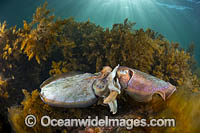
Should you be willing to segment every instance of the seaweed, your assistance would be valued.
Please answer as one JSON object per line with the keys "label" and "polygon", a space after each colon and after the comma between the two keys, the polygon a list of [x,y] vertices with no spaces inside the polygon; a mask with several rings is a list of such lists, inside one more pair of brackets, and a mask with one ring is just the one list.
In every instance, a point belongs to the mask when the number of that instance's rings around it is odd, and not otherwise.
{"label": "seaweed", "polygon": [[[198,111],[199,105],[198,99],[200,89],[199,70],[198,66],[194,72],[194,60],[192,52],[192,47],[187,51],[181,48],[178,43],[170,42],[160,34],[150,29],[134,29],[135,23],[130,22],[126,18],[122,24],[114,24],[111,29],[105,29],[89,21],[83,22],[76,22],[73,18],[69,18],[62,20],[57,18],[51,14],[50,10],[46,9],[47,3],[42,6],[37,8],[36,12],[33,16],[32,22],[28,23],[24,20],[24,26],[16,30],[16,27],[6,28],[6,22],[0,25],[0,61],[1,73],[6,77],[13,77],[8,84],[2,80],[1,87],[8,89],[8,94],[11,99],[5,100],[11,102],[1,105],[5,108],[9,107],[8,114],[10,123],[16,132],[32,132],[77,131],[73,128],[53,128],[51,127],[45,128],[38,124],[32,128],[25,126],[24,121],[25,117],[29,114],[34,114],[37,118],[37,124],[43,115],[48,115],[54,118],[86,118],[89,111],[91,116],[96,116],[103,117],[106,115],[115,118],[145,118],[149,119],[153,117],[175,117],[179,123],[176,128],[163,128],[159,129],[145,128],[135,128],[131,131],[149,132],[162,131],[180,131],[183,126],[188,127],[188,131],[196,131],[200,128],[196,126],[192,129],[191,125],[199,119]],[[39,89],[39,85],[49,76],[71,71],[95,72],[99,72],[103,67],[107,65],[114,67],[118,64],[137,69],[155,76],[171,83],[177,87],[176,95],[173,95],[172,98],[163,103],[160,98],[155,96],[149,104],[143,103],[139,103],[131,99],[125,94],[119,97],[119,112],[114,116],[111,115],[106,107],[95,104],[90,107],[83,109],[68,109],[51,107],[46,104],[40,99],[39,91],[34,88]],[[118,127],[113,127],[110,131],[125,131]],[[21,93],[22,88],[26,88],[23,92],[26,98],[21,102],[22,98]],[[90,129],[81,127],[77,130],[88,130]],[[179,122],[186,120],[187,125]],[[95,131],[104,129],[96,127]],[[20,106],[12,106],[17,104]],[[126,107],[126,111],[122,110]],[[190,115],[190,110],[193,113]]]}
{"label": "seaweed", "polygon": [[3,80],[1,76],[0,78],[0,97],[8,98],[8,93],[6,87],[7,89],[7,84],[6,80]]}
{"label": "seaweed", "polygon": [[41,120],[42,115],[49,113],[50,113],[49,110],[50,107],[48,105],[44,105],[44,104],[41,100],[37,100],[39,99],[39,94],[37,90],[34,90],[31,95],[25,90],[23,90],[23,92],[26,98],[25,99],[21,104],[24,106],[22,107],[20,107],[16,106],[12,107],[8,110],[9,114],[9,120],[12,121],[12,126],[15,132],[39,132],[50,131],[50,129],[48,128],[43,127],[39,124],[36,125],[40,125],[34,128],[30,128],[26,126],[24,122],[25,118],[28,114],[37,114],[37,123],[40,123],[40,118]]}
{"label": "seaweed", "polygon": [[180,90],[176,93],[175,93],[173,97],[167,101],[165,108],[161,109],[163,110],[161,111],[155,115],[154,114],[154,118],[160,119],[161,118],[171,118],[175,119],[176,123],[175,121],[176,126],[174,127],[167,128],[163,127],[155,127],[150,129],[152,133],[153,132],[177,132],[197,132],[199,131],[199,127],[200,121],[199,122],[200,115],[199,111],[200,105],[199,94],[195,93],[192,92],[187,90],[188,88],[184,86],[182,86]]}
{"label": "seaweed", "polygon": [[52,69],[49,71],[49,75],[54,76],[55,75],[59,75],[59,74],[68,72],[68,71],[65,67],[65,65],[68,63],[66,62],[59,61],[59,62],[52,61],[52,67],[51,65]]}
{"label": "seaweed", "polygon": [[58,20],[54,21],[55,16],[53,15],[49,15],[50,12],[51,11],[46,9],[47,3],[46,1],[45,4],[41,7],[37,8],[36,12],[33,16],[33,19],[31,23],[27,24],[26,20],[25,22],[24,20],[24,25],[23,29],[20,34],[21,40],[20,38],[21,43],[21,47],[20,50],[22,50],[24,54],[25,54],[28,56],[28,60],[31,60],[34,56],[36,60],[40,65],[41,58],[43,60],[46,60],[49,54],[51,53],[52,49],[52,45],[58,45],[59,41],[57,41],[62,39],[62,36],[59,36],[59,35],[62,30],[62,28],[65,23],[65,21],[62,21]]}

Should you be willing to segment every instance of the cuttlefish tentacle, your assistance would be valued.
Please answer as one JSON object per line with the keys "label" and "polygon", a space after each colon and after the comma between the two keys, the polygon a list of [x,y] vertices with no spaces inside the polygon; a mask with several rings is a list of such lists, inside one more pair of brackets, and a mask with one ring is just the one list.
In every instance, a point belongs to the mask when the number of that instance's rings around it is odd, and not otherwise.
{"label": "cuttlefish tentacle", "polygon": [[[121,93],[121,90],[120,92],[121,87],[119,83],[119,81],[117,78],[115,83],[115,80],[114,83],[115,89],[110,89],[110,93],[109,96],[108,96],[104,99],[104,103],[106,104],[115,100],[117,96],[117,95]],[[117,89],[117,90],[116,91],[116,89]]]}
{"label": "cuttlefish tentacle", "polygon": [[117,100],[116,99],[113,101],[108,103],[108,104],[110,108],[110,112],[113,112],[111,113],[116,114],[117,110]]}
{"label": "cuttlefish tentacle", "polygon": [[104,66],[106,67],[103,67],[102,71],[98,73],[95,73],[99,76],[94,76],[87,78],[86,79],[86,80],[95,79],[102,79],[107,76],[111,71],[112,73],[112,68],[108,66]]}
{"label": "cuttlefish tentacle", "polygon": [[107,78],[108,84],[108,88],[110,91],[110,95],[109,93],[108,97],[105,98],[103,102],[104,104],[108,104],[111,110],[110,110],[114,115],[117,111],[117,99],[116,101],[117,95],[121,93],[120,89],[121,89],[119,82],[119,81],[117,78],[115,82],[114,78],[116,77],[116,73],[119,67],[119,65],[115,67],[113,71],[109,74]]}
{"label": "cuttlefish tentacle", "polygon": [[[104,104],[108,104],[110,108],[110,112],[113,112],[111,113],[116,114],[117,110],[117,100],[116,99],[119,93],[118,91],[112,90],[111,89],[109,96],[105,98],[103,102]],[[118,88],[120,89],[119,81],[117,79],[117,83],[115,84],[118,84]]]}
{"label": "cuttlefish tentacle", "polygon": [[[120,88],[118,88],[115,86],[115,82],[114,79],[116,76],[117,71],[119,67],[119,65],[115,67],[113,71],[109,74],[107,78],[108,84],[109,91],[110,90],[117,91],[120,95],[121,90],[120,92]],[[117,84],[119,85],[119,83]],[[121,86],[117,86],[119,87]]]}
{"label": "cuttlefish tentacle", "polygon": [[118,92],[116,91],[111,91],[108,97],[105,98],[103,102],[105,104],[107,104],[114,101],[116,98],[118,94]]}

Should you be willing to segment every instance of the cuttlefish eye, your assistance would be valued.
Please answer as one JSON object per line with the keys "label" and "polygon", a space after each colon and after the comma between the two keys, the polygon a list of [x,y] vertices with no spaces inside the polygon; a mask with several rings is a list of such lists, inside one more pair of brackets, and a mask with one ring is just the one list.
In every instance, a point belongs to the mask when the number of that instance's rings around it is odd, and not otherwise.
{"label": "cuttlefish eye", "polygon": [[134,73],[134,71],[127,70],[125,69],[121,69],[123,70],[119,70],[117,73],[118,77],[121,77],[126,78],[124,77],[128,78],[132,77]]}
{"label": "cuttlefish eye", "polygon": [[109,92],[108,88],[107,90],[106,87],[106,80],[98,80],[94,81],[94,82],[92,86],[93,89],[96,95],[102,97],[108,94]]}
{"label": "cuttlefish eye", "polygon": [[127,88],[128,84],[129,81],[134,74],[134,71],[127,69],[122,69],[118,71],[117,74],[117,75],[119,79],[120,85],[123,87],[121,88],[125,88],[123,89]]}
{"label": "cuttlefish eye", "polygon": [[126,74],[124,75],[128,74],[128,70],[120,70],[120,74]]}

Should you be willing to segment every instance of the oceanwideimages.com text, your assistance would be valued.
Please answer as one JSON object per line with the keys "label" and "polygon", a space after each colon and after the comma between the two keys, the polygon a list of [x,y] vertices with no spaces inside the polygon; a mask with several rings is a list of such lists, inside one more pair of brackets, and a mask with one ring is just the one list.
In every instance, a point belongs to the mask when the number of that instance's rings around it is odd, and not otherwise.
{"label": "oceanwideimages.com text", "polygon": [[[127,129],[132,129],[135,127],[175,127],[175,119],[152,119],[147,121],[146,119],[124,119],[120,118],[116,119],[110,118],[107,116],[106,116],[102,119],[97,116],[94,118],[90,117],[92,116],[88,116],[88,118],[84,119],[58,119],[52,118],[49,116],[43,116],[40,121],[40,124],[44,127],[50,127],[48,126],[56,127],[123,127]],[[29,127],[33,127],[36,123],[36,117],[33,115],[28,115],[25,119],[25,124]]]}

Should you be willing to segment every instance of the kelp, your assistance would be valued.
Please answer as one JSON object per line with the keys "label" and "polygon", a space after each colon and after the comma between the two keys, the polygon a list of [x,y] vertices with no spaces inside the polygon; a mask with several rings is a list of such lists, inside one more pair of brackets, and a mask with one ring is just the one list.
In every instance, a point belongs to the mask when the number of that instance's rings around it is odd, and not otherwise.
{"label": "kelp", "polygon": [[[105,29],[90,22],[89,20],[85,22],[76,22],[73,18],[69,18],[62,20],[52,16],[50,10],[46,9],[47,2],[44,5],[38,8],[33,16],[33,20],[29,23],[24,20],[24,27],[17,29],[15,27],[7,28],[5,21],[0,27],[0,62],[1,72],[7,77],[15,77],[9,82],[10,96],[13,102],[17,97],[19,106],[14,106],[9,108],[9,119],[13,129],[17,132],[24,132],[75,131],[75,128],[55,128],[51,127],[45,128],[38,124],[32,128],[25,126],[24,121],[25,115],[32,114],[37,117],[37,123],[42,115],[48,115],[55,118],[87,118],[89,111],[91,116],[96,116],[103,117],[107,115],[114,118],[144,118],[149,119],[153,117],[165,117],[172,116],[176,118],[178,122],[186,119],[184,115],[190,117],[185,121],[192,124],[194,116],[199,117],[197,109],[195,106],[199,107],[198,99],[200,88],[200,83],[198,73],[199,68],[194,69],[194,60],[191,48],[187,51],[181,48],[178,43],[170,42],[165,39],[162,35],[150,29],[134,29],[135,23],[130,22],[126,18],[122,24],[114,24],[111,29]],[[98,72],[106,65],[114,67],[118,64],[137,69],[155,76],[171,83],[177,87],[177,92],[171,98],[165,102],[161,101],[158,96],[148,104],[135,102],[122,92],[124,95],[119,97],[119,113],[114,116],[111,115],[106,107],[97,104],[85,109],[68,109],[51,107],[43,103],[40,98],[39,93],[35,88],[39,89],[39,85],[47,78],[52,75],[56,75],[65,72],[73,71],[92,72],[90,73]],[[171,128],[158,129],[146,128],[135,128],[131,131],[149,132],[153,132],[161,130],[172,131]],[[25,87],[31,94],[24,90],[25,98],[20,105],[21,98],[21,91]],[[180,128],[186,125],[181,122],[173,131],[185,131]],[[188,131],[196,131],[198,127],[193,130],[188,125]],[[124,131],[124,129],[118,128],[111,131]],[[7,107],[14,104],[9,102],[9,104],[0,105]],[[192,97],[188,101],[187,97]],[[189,107],[187,105],[193,102]],[[189,114],[192,109],[192,115]],[[194,99],[192,95],[196,95]],[[125,107],[127,111],[123,111]],[[187,93],[183,94],[182,91]]]}
{"label": "kelp", "polygon": [[[9,118],[11,122],[12,120],[12,128],[13,128],[15,132],[48,132],[51,130],[48,128],[42,127],[39,123],[42,116],[43,115],[46,113],[47,116],[47,113],[50,113],[50,107],[47,105],[43,105],[45,104],[41,101],[37,99],[39,98],[38,92],[37,90],[33,91],[31,96],[26,90],[23,90],[23,92],[26,98],[25,99],[21,104],[24,106],[22,107],[18,107],[16,106],[12,107],[8,110],[9,114]],[[39,127],[34,128],[30,128],[26,126],[24,121],[26,116],[30,114],[37,114],[36,118],[37,120],[38,125],[40,125]],[[37,110],[34,109],[38,108],[37,109]]]}
{"label": "kelp", "polygon": [[6,87],[7,89],[7,81],[2,79],[2,77],[0,74],[0,97],[8,98],[8,93]]}
{"label": "kelp", "polygon": [[53,76],[56,75],[57,75],[68,72],[69,71],[65,68],[65,64],[66,66],[67,62],[60,62],[62,61],[57,62],[53,61],[52,64],[51,68],[53,68],[49,71],[49,75]]}
{"label": "kelp", "polygon": [[174,94],[174,96],[167,101],[165,107],[158,113],[155,116],[155,114],[151,117],[158,119],[162,118],[173,119],[171,118],[175,119],[175,127],[168,127],[170,128],[162,127],[154,127],[150,128],[150,132],[154,133],[155,132],[161,132],[165,133],[172,132],[191,132],[195,133],[199,131],[199,127],[200,123],[199,119],[200,117],[200,111],[199,113],[200,103],[199,95],[198,93],[194,93],[190,91],[188,91],[188,88],[182,85],[178,92]]}
{"label": "kelp", "polygon": [[[13,70],[15,63],[14,65],[14,60],[18,60],[19,59],[19,55],[20,53],[17,49],[17,45],[15,45],[17,42],[18,34],[18,30],[17,32],[16,27],[12,27],[7,29],[7,25],[5,21],[4,23],[0,24],[0,62],[1,72],[6,73],[6,71],[12,71],[12,68]],[[9,76],[11,76],[10,74]]]}
{"label": "kelp", "polygon": [[61,37],[60,33],[62,30],[62,28],[65,23],[65,21],[62,21],[58,20],[54,21],[55,16],[53,15],[49,15],[50,12],[51,11],[46,9],[47,3],[46,1],[45,4],[41,7],[37,8],[36,12],[33,16],[33,19],[31,23],[27,24],[26,20],[25,22],[24,20],[24,25],[23,29],[20,34],[21,40],[21,46],[20,50],[22,50],[24,54],[25,54],[28,56],[28,60],[31,60],[34,56],[36,60],[40,65],[41,58],[43,60],[46,60],[49,54],[51,53],[52,49],[52,45],[56,45],[60,42],[57,40],[62,40],[62,35]]}
{"label": "kelp", "polygon": [[18,37],[18,30],[16,30],[16,25],[15,27],[7,28],[7,24],[4,20],[4,23],[0,23],[0,69],[0,95],[5,98],[8,98],[8,79],[9,81],[15,78],[15,74],[14,70],[16,70],[16,63],[19,59],[20,52],[17,50],[17,46],[15,45]]}

